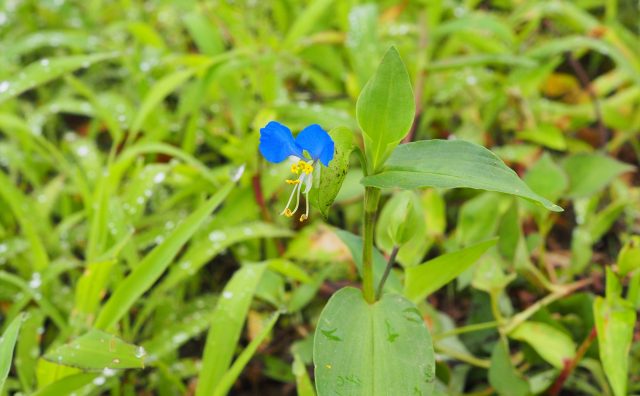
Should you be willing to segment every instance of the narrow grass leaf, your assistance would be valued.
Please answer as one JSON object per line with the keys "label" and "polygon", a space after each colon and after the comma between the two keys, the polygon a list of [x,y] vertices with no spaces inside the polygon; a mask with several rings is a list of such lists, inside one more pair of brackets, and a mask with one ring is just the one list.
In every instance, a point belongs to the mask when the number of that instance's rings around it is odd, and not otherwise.
{"label": "narrow grass leaf", "polygon": [[165,242],[155,247],[125,279],[121,282],[98,315],[95,326],[100,329],[110,329],[123,317],[141,295],[147,291],[162,274],[182,248],[199,228],[204,221],[224,200],[234,187],[231,182],[223,187],[207,201],[198,208],[184,221],[174,229]]}
{"label": "narrow grass leaf", "polygon": [[230,365],[252,300],[258,284],[266,268],[266,264],[248,264],[239,269],[225,287],[223,292],[212,314],[212,322],[208,333],[204,351],[198,384],[196,391],[196,396],[208,396],[213,394]]}
{"label": "narrow grass leaf", "polygon": [[13,359],[13,353],[23,319],[23,315],[18,315],[7,328],[7,329],[0,338],[0,393],[2,391],[10,370]]}
{"label": "narrow grass leaf", "polygon": [[63,75],[81,68],[85,68],[94,63],[114,58],[116,54],[95,54],[91,55],[83,55],[67,56],[51,58],[44,58],[29,65],[16,75],[14,79],[0,82],[0,103],[8,99],[16,96],[26,91],[46,83]]}
{"label": "narrow grass leaf", "polygon": [[231,388],[259,347],[266,338],[271,332],[277,321],[281,313],[275,312],[269,319],[260,332],[249,344],[237,358],[229,369],[224,374],[214,392],[214,396],[222,396],[227,395]]}

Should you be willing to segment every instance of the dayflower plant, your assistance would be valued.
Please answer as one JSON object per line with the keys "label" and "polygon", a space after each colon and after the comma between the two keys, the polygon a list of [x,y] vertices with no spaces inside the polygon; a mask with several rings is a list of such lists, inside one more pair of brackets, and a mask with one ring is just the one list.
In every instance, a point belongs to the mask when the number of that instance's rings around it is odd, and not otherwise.
{"label": "dayflower plant", "polygon": [[[328,166],[334,155],[334,142],[328,133],[317,124],[313,124],[306,127],[294,138],[289,128],[282,124],[272,120],[260,130],[260,141],[259,150],[266,160],[273,163],[279,163],[291,157],[299,159],[291,167],[291,172],[298,176],[297,178],[287,179],[286,183],[294,186],[286,206],[280,214],[290,217],[299,209],[301,191],[305,196],[306,208],[305,213],[300,216],[299,221],[305,221],[309,215],[309,203],[308,194],[312,187],[313,181],[313,171],[323,165]],[[290,209],[294,196],[296,197],[295,207]]]}

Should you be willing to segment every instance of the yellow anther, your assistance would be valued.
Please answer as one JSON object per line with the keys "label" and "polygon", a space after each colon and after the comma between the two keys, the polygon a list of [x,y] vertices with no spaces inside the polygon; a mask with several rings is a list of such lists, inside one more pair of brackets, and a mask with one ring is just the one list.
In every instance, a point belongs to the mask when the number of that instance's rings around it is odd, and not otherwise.
{"label": "yellow anther", "polygon": [[286,217],[292,217],[293,213],[289,208],[286,208],[283,213]]}
{"label": "yellow anther", "polygon": [[302,222],[306,220],[307,220],[308,216],[306,214],[302,214],[299,219],[300,222]]}
{"label": "yellow anther", "polygon": [[301,169],[298,163],[296,163],[291,165],[291,172],[296,174],[300,174]]}
{"label": "yellow anther", "polygon": [[301,170],[306,174],[310,174],[313,170],[313,166],[305,162],[302,162],[301,167],[302,168]]}
{"label": "yellow anther", "polygon": [[287,179],[286,182],[288,184],[293,185],[301,183],[302,182],[298,179]]}

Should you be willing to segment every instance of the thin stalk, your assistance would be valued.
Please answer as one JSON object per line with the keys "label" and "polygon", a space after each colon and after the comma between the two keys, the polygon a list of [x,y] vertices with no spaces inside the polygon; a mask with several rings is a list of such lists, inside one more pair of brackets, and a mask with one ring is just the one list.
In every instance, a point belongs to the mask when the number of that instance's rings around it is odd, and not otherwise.
{"label": "thin stalk", "polygon": [[363,265],[362,269],[363,279],[363,294],[365,299],[368,303],[372,304],[376,301],[374,289],[373,264],[373,246],[374,232],[377,215],[378,206],[380,198],[380,189],[373,187],[365,187],[363,233],[364,238],[363,247]]}
{"label": "thin stalk", "polygon": [[479,323],[461,327],[448,331],[440,333],[434,334],[432,336],[435,341],[462,334],[472,332],[478,331],[495,328],[499,325],[497,321],[491,321],[489,322]]}
{"label": "thin stalk", "polygon": [[383,289],[385,283],[395,262],[396,257],[398,253],[399,248],[398,246],[394,246],[391,253],[389,258],[387,264],[385,271],[379,283],[378,288],[376,294],[376,300],[380,299]]}

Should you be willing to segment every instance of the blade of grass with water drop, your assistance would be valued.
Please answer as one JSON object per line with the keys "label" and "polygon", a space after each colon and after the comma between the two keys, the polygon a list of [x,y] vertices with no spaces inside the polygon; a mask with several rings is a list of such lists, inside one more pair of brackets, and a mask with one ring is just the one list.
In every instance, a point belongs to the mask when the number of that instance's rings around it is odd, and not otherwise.
{"label": "blade of grass with water drop", "polygon": [[55,363],[87,370],[121,369],[130,368],[140,368],[144,367],[144,361],[146,354],[144,348],[128,343],[121,339],[111,334],[95,329],[91,329],[90,331],[68,343],[60,346],[45,355],[45,359]]}
{"label": "blade of grass with water drop", "polygon": [[164,272],[177,254],[199,228],[204,221],[224,200],[233,188],[233,183],[229,182],[196,210],[169,235],[165,242],[155,247],[150,253],[146,255],[140,263],[118,286],[99,314],[95,324],[95,328],[104,329],[112,328],[119,320],[123,318],[138,298],[150,288]]}
{"label": "blade of grass with water drop", "polygon": [[266,264],[247,264],[236,272],[225,288],[213,312],[213,319],[208,333],[204,351],[198,384],[196,391],[196,396],[208,396],[212,394],[229,368],[253,297],[258,284],[266,268]]}
{"label": "blade of grass with water drop", "polygon": [[0,103],[6,100],[57,78],[65,74],[79,69],[88,67],[94,63],[114,58],[116,54],[111,53],[109,54],[101,54],[83,55],[67,56],[52,58],[45,58],[30,64],[12,80],[0,82]]}

